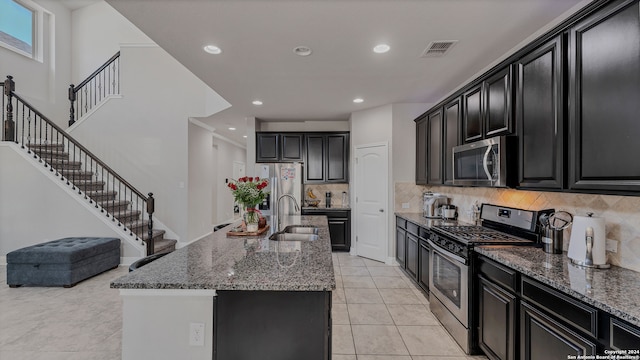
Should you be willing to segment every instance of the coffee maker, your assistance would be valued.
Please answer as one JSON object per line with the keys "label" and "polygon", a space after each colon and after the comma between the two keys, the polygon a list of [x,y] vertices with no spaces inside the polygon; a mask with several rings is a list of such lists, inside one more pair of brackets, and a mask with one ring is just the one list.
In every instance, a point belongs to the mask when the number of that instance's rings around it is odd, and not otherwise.
{"label": "coffee maker", "polygon": [[430,192],[423,192],[423,216],[426,218],[442,218],[442,206],[448,204],[449,198],[441,194]]}

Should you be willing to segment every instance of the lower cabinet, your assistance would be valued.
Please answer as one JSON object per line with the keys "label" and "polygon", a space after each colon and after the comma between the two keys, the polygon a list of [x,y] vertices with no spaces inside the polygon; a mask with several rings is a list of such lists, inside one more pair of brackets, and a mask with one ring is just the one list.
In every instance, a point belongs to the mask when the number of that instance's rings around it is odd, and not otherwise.
{"label": "lower cabinet", "polygon": [[569,355],[578,356],[591,355],[595,355],[597,350],[597,343],[584,337],[571,330],[556,320],[524,301],[521,306],[521,360],[548,359],[567,359]]}
{"label": "lower cabinet", "polygon": [[429,237],[429,230],[417,224],[396,216],[396,259],[400,266],[411,279],[428,295],[429,289],[429,261],[430,247],[427,241]]}
{"label": "lower cabinet", "polygon": [[479,295],[478,299],[479,309],[479,330],[478,339],[480,348],[493,359],[498,359],[513,360],[518,359],[517,354],[517,322],[518,310],[517,312],[518,301],[516,295],[511,293],[494,283],[480,276],[479,281]]}
{"label": "lower cabinet", "polygon": [[302,215],[312,215],[327,216],[332,247],[332,250],[337,251],[349,251],[351,246],[351,234],[350,211],[346,210],[313,209],[312,209],[302,209]]}
{"label": "lower cabinet", "polygon": [[400,267],[405,268],[406,250],[406,230],[399,226],[396,226],[396,259],[400,266]]}
{"label": "lower cabinet", "polygon": [[426,239],[420,238],[419,245],[419,268],[417,281],[419,286],[425,291],[428,292],[429,290],[429,278],[430,264],[429,260],[430,252],[430,247]]}
{"label": "lower cabinet", "polygon": [[580,356],[599,355],[605,354],[605,350],[623,350],[636,349],[640,343],[640,328],[617,318],[605,311],[597,309],[572,297],[567,294],[479,254],[475,260],[474,273],[476,274],[477,296],[473,306],[478,315],[478,344],[490,360],[509,360],[514,359],[529,360],[566,359]]}
{"label": "lower cabinet", "polygon": [[412,278],[413,280],[417,280],[418,269],[419,259],[419,251],[418,238],[415,234],[407,233],[406,240],[406,270]]}

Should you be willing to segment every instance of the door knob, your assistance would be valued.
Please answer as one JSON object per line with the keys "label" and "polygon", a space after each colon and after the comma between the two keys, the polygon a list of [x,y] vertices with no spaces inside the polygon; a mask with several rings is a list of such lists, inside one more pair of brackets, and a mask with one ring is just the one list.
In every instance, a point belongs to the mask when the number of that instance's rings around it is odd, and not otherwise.
{"label": "door knob", "polygon": [[379,212],[382,212],[380,213],[384,212],[384,209],[379,209]]}

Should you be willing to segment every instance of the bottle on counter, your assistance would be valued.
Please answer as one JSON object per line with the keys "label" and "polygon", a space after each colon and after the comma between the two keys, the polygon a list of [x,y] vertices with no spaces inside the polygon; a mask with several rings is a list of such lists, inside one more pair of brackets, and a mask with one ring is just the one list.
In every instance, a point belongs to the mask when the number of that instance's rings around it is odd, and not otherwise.
{"label": "bottle on counter", "polygon": [[342,194],[342,207],[348,207],[349,205],[349,201],[348,196],[346,191],[343,191]]}
{"label": "bottle on counter", "polygon": [[327,209],[331,207],[331,196],[332,196],[331,192],[327,191],[325,195],[326,203],[325,205]]}

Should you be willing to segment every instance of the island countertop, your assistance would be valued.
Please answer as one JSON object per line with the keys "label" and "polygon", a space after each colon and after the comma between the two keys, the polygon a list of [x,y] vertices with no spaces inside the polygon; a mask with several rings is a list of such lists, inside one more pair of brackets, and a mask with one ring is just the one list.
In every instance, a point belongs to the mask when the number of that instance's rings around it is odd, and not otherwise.
{"label": "island countertop", "polygon": [[276,231],[277,226],[273,218],[268,218],[270,229],[260,236],[227,236],[227,232],[232,226],[227,227],[144,266],[112,282],[110,287],[121,289],[201,289],[224,290],[301,291],[332,291],[336,285],[332,260],[330,239],[327,218],[323,216],[288,216],[282,218],[282,229],[289,225],[318,226],[318,239],[311,241],[277,241],[269,240],[269,236]]}

